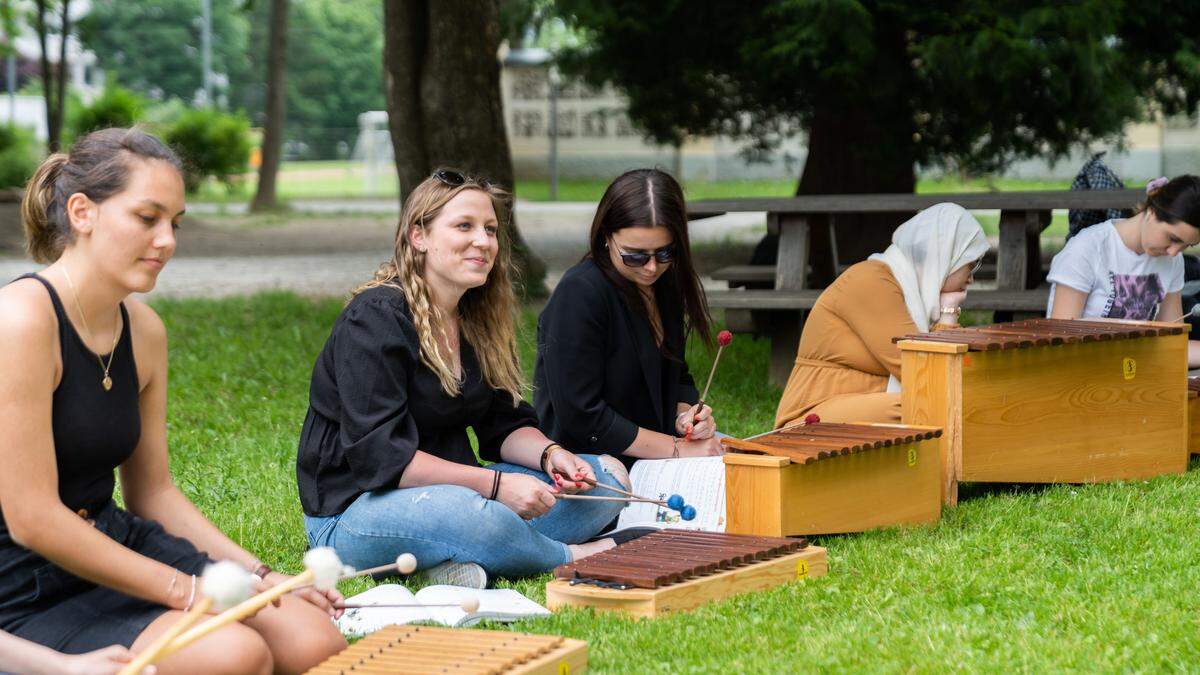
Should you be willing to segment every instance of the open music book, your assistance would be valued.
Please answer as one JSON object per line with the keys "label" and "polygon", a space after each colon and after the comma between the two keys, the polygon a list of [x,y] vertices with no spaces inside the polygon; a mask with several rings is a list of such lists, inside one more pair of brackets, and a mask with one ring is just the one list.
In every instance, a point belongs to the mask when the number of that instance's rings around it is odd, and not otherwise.
{"label": "open music book", "polygon": [[339,630],[345,635],[361,635],[370,633],[389,625],[428,621],[456,627],[470,626],[482,620],[510,622],[529,617],[550,615],[549,610],[512,589],[479,590],[447,585],[426,586],[414,594],[402,584],[382,584],[345,600],[347,604],[415,604],[430,605],[445,604],[456,605],[468,596],[478,598],[479,610],[469,614],[457,606],[437,607],[388,607],[347,609],[337,623]]}
{"label": "open music book", "polygon": [[666,507],[648,503],[631,503],[620,512],[616,530],[637,527],[673,528],[723,532],[726,524],[725,501],[725,468],[722,457],[713,457],[689,458],[662,460],[640,460],[635,463],[630,473],[633,493],[644,497],[666,500],[671,494],[679,494],[696,509],[697,515],[693,521],[682,521],[679,513]]}

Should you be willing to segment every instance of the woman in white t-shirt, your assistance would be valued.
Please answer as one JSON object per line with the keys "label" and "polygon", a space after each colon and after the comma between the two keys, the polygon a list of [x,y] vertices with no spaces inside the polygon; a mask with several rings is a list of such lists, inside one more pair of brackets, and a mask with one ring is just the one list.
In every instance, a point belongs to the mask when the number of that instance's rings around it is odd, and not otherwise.
{"label": "woman in white t-shirt", "polygon": [[[1178,321],[1182,318],[1181,290],[1184,282],[1183,250],[1200,242],[1200,177],[1185,175],[1170,180],[1158,179],[1148,184],[1146,203],[1130,218],[1108,220],[1089,227],[1072,238],[1052,262],[1048,279],[1052,284],[1047,314],[1051,318],[1101,318]],[[1192,341],[1189,345],[1189,368],[1200,366],[1200,342]]]}

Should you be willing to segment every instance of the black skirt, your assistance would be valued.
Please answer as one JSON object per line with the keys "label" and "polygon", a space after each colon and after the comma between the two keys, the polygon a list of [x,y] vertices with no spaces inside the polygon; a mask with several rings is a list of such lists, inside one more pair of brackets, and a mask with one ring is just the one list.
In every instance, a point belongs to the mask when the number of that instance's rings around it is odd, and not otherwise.
{"label": "black skirt", "polygon": [[[146,628],[169,608],[90,583],[71,574],[28,550],[10,542],[0,548],[0,601],[0,629],[36,643],[70,654],[78,654],[116,644],[129,647]],[[111,502],[94,515],[96,528],[117,542],[139,553],[180,570],[180,583],[189,583],[181,574],[199,574],[211,560],[186,540],[169,534],[157,522],[136,517]]]}

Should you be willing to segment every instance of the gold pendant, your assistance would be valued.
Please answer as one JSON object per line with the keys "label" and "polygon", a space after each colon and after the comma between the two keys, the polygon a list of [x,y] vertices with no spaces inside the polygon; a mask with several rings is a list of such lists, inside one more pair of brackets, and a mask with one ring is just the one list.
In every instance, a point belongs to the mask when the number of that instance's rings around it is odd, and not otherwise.
{"label": "gold pendant", "polygon": [[110,391],[113,383],[111,377],[106,375],[102,381],[102,385],[105,391]]}

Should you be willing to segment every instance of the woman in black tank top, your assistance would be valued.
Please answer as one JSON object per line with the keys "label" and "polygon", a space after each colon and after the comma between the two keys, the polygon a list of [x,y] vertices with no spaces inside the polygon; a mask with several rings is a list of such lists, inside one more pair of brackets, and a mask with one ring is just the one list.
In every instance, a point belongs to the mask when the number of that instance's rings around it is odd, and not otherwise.
{"label": "woman in black tank top", "polygon": [[[116,644],[139,651],[174,623],[195,599],[194,578],[210,560],[229,559],[264,576],[264,586],[285,580],[218,531],[175,486],[168,470],[165,421],[167,358],[165,329],[153,310],[128,296],[150,290],[175,247],[174,230],[183,211],[184,194],[178,159],[154,137],[135,130],[109,129],[88,134],[66,155],[51,155],[31,179],[22,207],[29,253],[49,267],[0,288],[0,426],[7,432],[0,459],[0,630],[73,655]],[[337,593],[307,592],[214,633],[160,663],[158,672],[302,672],[346,645],[330,619]],[[114,472],[119,467],[126,510],[113,504]]]}

